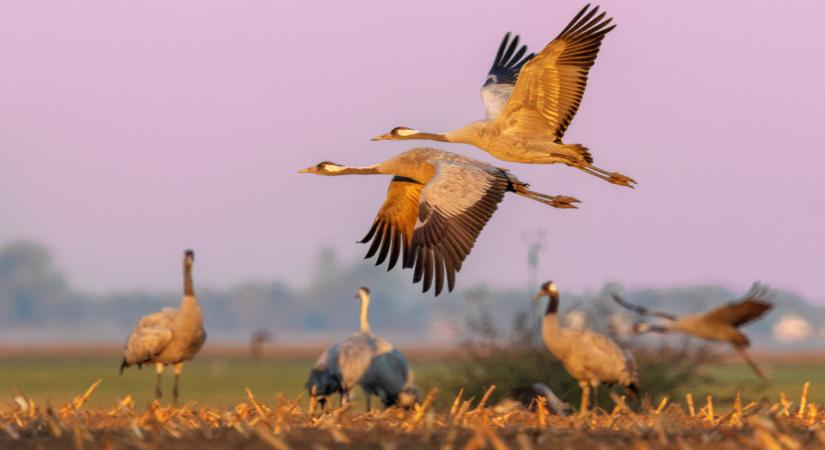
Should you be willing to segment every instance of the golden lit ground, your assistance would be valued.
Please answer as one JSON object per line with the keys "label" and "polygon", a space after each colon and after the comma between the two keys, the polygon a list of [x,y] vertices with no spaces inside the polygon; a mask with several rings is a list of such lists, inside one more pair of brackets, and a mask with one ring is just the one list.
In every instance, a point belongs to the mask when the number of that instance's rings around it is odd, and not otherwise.
{"label": "golden lit ground", "polygon": [[[770,448],[775,450],[825,447],[825,412],[817,405],[825,405],[825,361],[808,357],[785,361],[762,359],[770,378],[765,382],[757,381],[743,364],[720,365],[710,369],[716,383],[689,387],[694,399],[693,415],[682,393],[671,399],[652,398],[637,412],[619,409],[600,411],[586,418],[556,416],[494,404],[479,407],[479,399],[463,399],[454,404],[455,392],[437,394],[431,405],[413,412],[390,410],[366,415],[360,403],[349,409],[310,413],[310,402],[303,393],[303,384],[316,351],[281,352],[256,361],[239,351],[209,352],[187,365],[182,384],[182,400],[193,402],[179,409],[150,404],[154,376],[152,368],[132,369],[118,377],[118,354],[110,349],[31,352],[3,355],[0,361],[0,448],[247,448],[470,448],[520,449],[539,448]],[[411,355],[424,394],[433,388],[430,375],[445,369],[443,355],[420,352]],[[802,414],[799,407],[803,384],[812,381]],[[79,396],[97,379],[102,380],[87,397]],[[742,393],[742,402],[730,403],[738,390]],[[712,394],[713,413],[707,405],[707,394]],[[171,389],[171,377],[168,373],[165,388]]]}
{"label": "golden lit ground", "polygon": [[349,407],[320,411],[308,398],[290,399],[280,396],[273,401],[265,401],[248,390],[245,400],[227,408],[208,408],[190,404],[179,408],[153,404],[146,408],[136,407],[129,396],[110,408],[87,406],[87,400],[96,395],[93,386],[64,405],[48,407],[18,394],[0,413],[0,448],[140,448],[185,449],[203,448],[288,449],[309,448],[480,449],[634,448],[722,449],[759,448],[776,449],[825,448],[825,410],[805,399],[768,402],[737,401],[725,412],[715,408],[711,399],[695,402],[692,408],[686,399],[675,403],[663,398],[633,411],[622,405],[610,411],[597,411],[584,416],[553,416],[542,408],[534,412],[516,405],[485,405],[485,398],[474,400],[457,396],[444,407],[434,407],[435,391],[430,392],[422,404],[410,411],[391,409],[366,414]]}

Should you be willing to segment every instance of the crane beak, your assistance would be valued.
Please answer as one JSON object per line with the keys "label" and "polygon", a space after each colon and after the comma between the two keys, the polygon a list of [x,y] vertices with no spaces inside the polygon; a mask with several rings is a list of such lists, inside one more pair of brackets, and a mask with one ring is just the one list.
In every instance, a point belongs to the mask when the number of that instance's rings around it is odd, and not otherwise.
{"label": "crane beak", "polygon": [[385,140],[389,140],[393,138],[393,136],[391,133],[387,133],[372,138],[371,141],[378,141]]}
{"label": "crane beak", "polygon": [[317,168],[314,166],[312,166],[307,168],[299,170],[297,173],[313,173],[317,172]]}
{"label": "crane beak", "polygon": [[536,301],[537,301],[546,294],[546,292],[542,290],[541,290],[531,297],[531,301],[535,302]]}

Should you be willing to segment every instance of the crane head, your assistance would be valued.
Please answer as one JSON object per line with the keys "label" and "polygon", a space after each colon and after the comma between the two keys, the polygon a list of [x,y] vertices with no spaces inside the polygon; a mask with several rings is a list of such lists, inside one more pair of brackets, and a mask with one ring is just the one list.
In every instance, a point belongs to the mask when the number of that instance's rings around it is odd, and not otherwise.
{"label": "crane head", "polygon": [[375,137],[371,139],[372,141],[389,140],[402,140],[409,139],[413,136],[420,133],[419,131],[408,127],[399,126],[394,128],[388,133],[381,135]]}
{"label": "crane head", "polygon": [[651,325],[645,322],[635,322],[632,327],[633,334],[637,334],[646,333],[650,331],[651,331]]}
{"label": "crane head", "polygon": [[315,395],[321,399],[327,396],[335,393],[344,391],[342,385],[341,375],[326,369],[313,368],[306,383],[306,387],[311,396],[313,393],[313,389]]}
{"label": "crane head", "polygon": [[358,290],[354,297],[356,299],[360,299],[365,298],[363,297],[369,298],[370,292],[370,290],[366,287],[361,286]]}
{"label": "crane head", "polygon": [[345,167],[335,163],[328,161],[324,161],[304,169],[299,170],[298,173],[311,173],[319,175],[333,175],[345,169]]}
{"label": "crane head", "polygon": [[419,392],[417,386],[413,385],[406,387],[400,392],[396,401],[397,406],[408,410],[413,408],[419,401]]}
{"label": "crane head", "polygon": [[556,295],[558,292],[556,285],[553,281],[548,281],[543,283],[539,291],[533,296],[532,300],[535,301],[539,299],[544,296],[549,296]]}
{"label": "crane head", "polygon": [[187,264],[191,265],[194,261],[195,257],[194,255],[194,251],[191,249],[186,249],[184,252],[184,259]]}

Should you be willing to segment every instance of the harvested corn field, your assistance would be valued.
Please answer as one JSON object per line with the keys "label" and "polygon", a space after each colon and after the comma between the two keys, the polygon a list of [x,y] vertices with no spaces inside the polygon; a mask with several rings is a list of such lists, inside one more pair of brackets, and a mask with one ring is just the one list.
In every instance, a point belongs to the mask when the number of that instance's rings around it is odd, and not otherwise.
{"label": "harvested corn field", "polygon": [[464,398],[460,391],[444,409],[433,406],[439,392],[430,391],[422,403],[409,410],[394,408],[366,413],[351,403],[341,408],[320,410],[318,402],[303,396],[292,399],[279,395],[273,402],[256,398],[253,392],[246,390],[246,400],[228,409],[203,408],[192,402],[176,407],[153,402],[146,408],[137,407],[129,395],[109,408],[85,406],[97,386],[97,382],[70,402],[59,407],[38,404],[20,393],[0,414],[3,431],[0,441],[0,448],[56,448],[79,449],[161,448],[166,449],[210,448],[287,449],[312,448],[451,449],[632,448],[636,449],[657,448],[759,448],[778,449],[825,448],[825,410],[807,400],[810,384],[804,385],[801,399],[791,400],[780,392],[776,401],[754,401],[738,398],[727,409],[716,406],[711,395],[700,399],[688,394],[682,399],[660,398],[634,406],[627,405],[623,398],[614,398],[617,404],[610,412],[600,409],[581,415],[577,413],[561,416],[550,413],[543,403],[535,403],[529,408],[508,399],[491,406],[487,401],[495,387],[491,387],[481,399]]}

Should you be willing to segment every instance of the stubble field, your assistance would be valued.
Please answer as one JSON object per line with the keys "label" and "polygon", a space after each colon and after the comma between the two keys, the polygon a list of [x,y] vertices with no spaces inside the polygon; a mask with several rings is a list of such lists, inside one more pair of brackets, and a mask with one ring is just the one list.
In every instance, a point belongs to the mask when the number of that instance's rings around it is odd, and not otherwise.
{"label": "stubble field", "polygon": [[[69,351],[4,355],[0,361],[0,448],[277,448],[411,448],[467,449],[611,448],[769,448],[774,449],[825,448],[825,366],[825,362],[802,358],[798,361],[787,360],[765,363],[771,381],[756,383],[745,367],[733,364],[714,368],[714,385],[692,387],[670,398],[646,398],[640,405],[606,405],[584,417],[573,415],[559,417],[546,412],[437,390],[436,375],[445,369],[446,358],[421,352],[411,354],[425,402],[412,411],[392,409],[367,413],[359,402],[344,408],[321,410],[302,392],[314,351],[278,352],[256,361],[239,352],[221,352],[206,354],[186,367],[181,385],[183,405],[179,408],[150,401],[154,381],[153,370],[129,370],[121,377],[117,375],[118,358],[107,348],[91,352]],[[558,393],[576,405],[579,392]],[[803,385],[812,382],[803,401]],[[688,392],[693,400],[692,409],[687,400]],[[164,387],[171,389],[171,375]]]}

